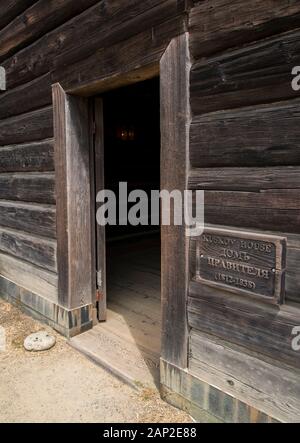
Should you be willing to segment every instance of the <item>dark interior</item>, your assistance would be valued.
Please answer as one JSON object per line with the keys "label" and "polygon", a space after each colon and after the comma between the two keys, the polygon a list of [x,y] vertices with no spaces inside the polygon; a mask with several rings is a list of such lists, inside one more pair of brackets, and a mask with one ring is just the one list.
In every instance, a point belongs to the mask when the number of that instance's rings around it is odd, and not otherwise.
{"label": "dark interior", "polygon": [[[131,190],[138,189],[146,191],[149,199],[149,215],[151,190],[160,190],[160,111],[159,78],[150,80],[109,92],[103,96],[104,110],[104,140],[105,188],[115,191],[118,199],[119,182],[128,182],[128,194]],[[122,275],[125,261],[128,267],[130,262],[137,264],[142,263],[146,266],[155,268],[155,273],[160,272],[160,231],[159,226],[144,225],[133,226],[106,226],[107,256],[107,288],[108,303],[110,299],[110,284],[116,282],[116,275]],[[131,274],[130,268],[125,273]],[[146,255],[148,255],[148,260],[144,261]],[[128,203],[128,208],[132,207]]]}
{"label": "dark interior", "polygon": [[[103,98],[104,106],[105,168],[105,188],[114,191],[118,197],[119,182],[128,182],[128,193],[134,189],[140,189],[146,191],[150,199],[150,190],[160,190],[160,140],[159,79],[155,79],[143,82],[107,93]],[[148,226],[131,226],[106,226],[106,236],[108,240],[118,237],[148,233],[154,230],[159,230],[159,226],[154,227]]]}
{"label": "dark interior", "polygon": [[[113,337],[121,348],[125,345],[126,351],[122,352],[123,358],[128,352],[127,347],[134,345],[137,352],[129,352],[133,360],[127,364],[140,366],[139,356],[143,356],[144,365],[148,367],[146,374],[150,372],[152,379],[158,380],[158,366],[160,351],[161,311],[160,296],[160,225],[155,226],[117,226],[106,226],[106,273],[108,309],[107,322],[102,325],[102,333]],[[119,182],[128,182],[128,192],[135,189],[145,190],[149,198],[151,190],[160,190],[160,112],[159,79],[154,79],[107,93],[103,96],[104,112],[104,154],[105,188],[115,191],[118,199]]]}

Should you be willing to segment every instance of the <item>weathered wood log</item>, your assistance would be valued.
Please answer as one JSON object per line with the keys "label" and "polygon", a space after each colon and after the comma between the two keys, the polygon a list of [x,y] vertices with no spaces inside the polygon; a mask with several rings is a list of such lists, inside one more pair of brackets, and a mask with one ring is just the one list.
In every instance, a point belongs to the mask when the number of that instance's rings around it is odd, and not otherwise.
{"label": "weathered wood log", "polygon": [[24,174],[18,173],[16,174],[4,174],[0,175],[0,199],[24,201],[42,203],[55,204],[55,189],[54,174],[50,173],[28,173]]}
{"label": "weathered wood log", "polygon": [[[169,20],[169,21],[157,26],[150,30],[147,30],[122,42],[96,52],[91,56],[74,64],[64,68],[58,69],[53,73],[52,82],[61,84],[66,91],[71,92],[75,89],[82,94],[87,95],[91,95],[99,91],[99,83],[104,91],[124,84],[126,73],[132,73],[127,83],[132,83],[159,75],[159,61],[171,38],[183,32],[184,28],[184,20],[181,15]],[[107,79],[107,83],[103,80]]]}
{"label": "weathered wood log", "polygon": [[29,144],[8,146],[6,147],[0,147],[0,172],[30,172],[37,171],[35,172],[54,171],[54,154],[53,139],[40,142],[33,142]]}
{"label": "weathered wood log", "polygon": [[220,224],[247,228],[252,229],[271,230],[281,232],[300,233],[300,198],[298,189],[271,189],[256,192],[228,191],[205,191],[205,222],[211,224]]}
{"label": "weathered wood log", "polygon": [[300,266],[300,249],[290,246],[287,251],[287,264],[286,285],[286,289],[287,299],[295,302],[300,303],[300,293],[299,289],[300,283],[300,276],[299,272]]}
{"label": "weathered wood log", "polygon": [[190,286],[188,306],[189,325],[197,330],[205,332],[242,346],[245,348],[284,362],[300,369],[300,364],[298,352],[292,349],[292,329],[300,324],[300,310],[291,308],[286,306],[278,307],[262,304],[244,299],[243,296],[235,296],[226,291],[213,288],[203,284],[192,282]]}
{"label": "weathered wood log", "polygon": [[14,229],[46,237],[52,238],[56,238],[56,213],[55,206],[25,203],[19,203],[15,201],[0,201],[0,226]]}
{"label": "weathered wood log", "polygon": [[[3,66],[6,68],[8,80],[7,87],[10,89],[22,84],[53,70],[55,61],[55,70],[66,65],[66,59],[69,64],[81,60],[89,55],[106,46],[132,38],[135,32],[141,32],[145,30],[145,14],[152,13],[151,20],[146,24],[149,31],[154,24],[170,21],[170,28],[168,32],[167,26],[160,28],[155,38],[159,38],[159,34],[169,32],[169,42],[172,37],[181,33],[183,28],[178,25],[177,33],[175,33],[170,11],[160,18],[161,8],[165,1],[151,0],[144,2],[137,0],[131,0],[125,3],[118,0],[105,2],[105,8],[103,1],[44,36],[23,50],[3,62]],[[177,16],[179,11],[185,10],[181,5],[177,6],[177,1],[173,0],[173,16]],[[134,20],[130,27],[124,25],[126,20]],[[119,27],[124,26],[124,31],[120,34]],[[138,18],[133,19],[136,13]],[[80,51],[83,44],[84,49]],[[180,13],[183,18],[184,13]],[[139,36],[135,41],[138,42]]]}
{"label": "weathered wood log", "polygon": [[201,2],[191,10],[189,28],[191,35],[190,43],[192,55],[196,58],[207,55],[212,54],[225,49],[237,46],[295,28],[299,27],[300,7],[299,2],[293,1],[294,2],[285,1],[282,3],[278,4],[278,0],[252,0],[250,3],[243,0],[206,0]]}
{"label": "weathered wood log", "polygon": [[218,190],[239,191],[256,192],[261,190],[280,189],[296,189],[300,188],[300,167],[296,166],[287,166],[285,167],[264,167],[250,168],[246,167],[240,168],[236,167],[220,168],[199,168],[191,170],[189,178],[189,188],[203,190]]}
{"label": "weathered wood log", "polygon": [[51,82],[50,73],[43,76],[26,84],[1,94],[0,107],[0,119],[5,119],[9,117],[26,113],[50,105],[52,101],[51,90]]}
{"label": "weathered wood log", "polygon": [[59,26],[73,17],[91,6],[97,2],[97,0],[66,0],[43,0],[39,0],[19,15],[6,27],[0,31],[0,39],[1,43],[0,50],[0,61],[10,54],[14,53],[18,50],[36,40],[44,34]]}
{"label": "weathered wood log", "polygon": [[[186,166],[188,145],[187,141],[189,114],[189,72],[190,68],[188,42],[188,36],[185,34],[172,40],[161,60],[160,66],[161,70],[161,116],[163,124],[161,130],[161,143],[162,147],[161,164],[165,166],[161,184],[162,189],[171,191],[175,189],[184,191],[186,184]],[[161,232],[162,242],[162,263],[161,267],[162,277],[162,324],[161,357],[180,368],[186,368],[188,357],[187,343],[188,339],[188,333],[186,315],[182,315],[186,310],[186,302],[188,281],[187,277],[188,257],[187,241],[184,226],[174,226],[162,226]]]}
{"label": "weathered wood log", "polygon": [[271,102],[299,97],[298,93],[291,86],[291,73],[294,66],[300,65],[300,32],[297,30],[250,45],[238,49],[207,60],[203,60],[193,65],[191,72],[191,104],[193,113],[197,115],[220,110]]}
{"label": "weathered wood log", "polygon": [[3,253],[0,253],[0,262],[1,276],[2,276],[13,282],[17,285],[40,296],[57,303],[57,287],[58,279],[55,273],[45,270]]}
{"label": "weathered wood log", "polygon": [[[288,422],[298,422],[300,393],[297,373],[276,363],[272,360],[264,361],[259,356],[246,354],[242,348],[230,344],[192,329],[190,337],[190,371],[204,381],[240,399],[273,417]],[[273,394],[276,388],[276,395]]]}
{"label": "weathered wood log", "polygon": [[175,0],[145,0],[142,2],[139,0],[127,0],[126,4],[119,0],[108,1],[105,8],[95,7],[85,13],[83,19],[88,22],[85,27],[80,22],[80,31],[82,35],[82,41],[79,46],[76,39],[70,37],[74,31],[67,33],[68,45],[64,41],[64,48],[61,49],[54,60],[54,68],[65,66],[86,58],[91,55],[100,48],[108,47],[139,34],[145,30],[145,23],[147,23],[147,30],[168,21],[173,17],[179,14],[183,14],[186,8],[184,2],[179,2]]}
{"label": "weathered wood log", "polygon": [[211,224],[216,224],[220,222],[227,225],[232,225],[249,229],[253,228],[263,230],[286,231],[293,233],[300,233],[300,210],[265,209],[261,207],[253,208],[244,208],[238,206],[238,199],[235,207],[217,206],[205,206],[205,222]]}
{"label": "weathered wood log", "polygon": [[92,179],[90,159],[91,153],[89,101],[85,98],[67,95],[57,83],[53,88],[55,136],[55,160],[56,168],[55,175],[57,191],[57,247],[59,282],[59,303],[69,309],[73,309],[92,303],[95,292],[95,286],[92,254],[93,246],[91,196]]}
{"label": "weathered wood log", "polygon": [[52,240],[48,240],[28,234],[24,234],[17,231],[0,228],[0,251],[2,252],[34,264],[40,267],[51,271],[56,272],[57,268],[56,263],[56,241]]}
{"label": "weathered wood log", "polygon": [[223,191],[205,191],[205,204],[208,206],[218,206],[232,208],[240,207],[238,208],[261,209],[267,209],[300,210],[300,192],[296,189],[271,189],[269,190],[263,190],[256,192]]}
{"label": "weathered wood log", "polygon": [[0,25],[0,29],[1,29],[8,25],[12,20],[29,7],[34,3],[37,1],[35,0],[6,0],[4,5],[2,1],[1,8]]}
{"label": "weathered wood log", "polygon": [[29,142],[51,138],[53,137],[53,114],[52,107],[48,107],[33,112],[10,118],[0,121],[0,145],[5,145]]}
{"label": "weathered wood log", "polygon": [[194,119],[191,126],[191,136],[190,158],[192,167],[248,166],[269,166],[300,165],[300,136],[299,99],[288,102],[277,103],[270,105],[264,105],[253,108],[243,108],[232,111],[222,111],[201,116]]}

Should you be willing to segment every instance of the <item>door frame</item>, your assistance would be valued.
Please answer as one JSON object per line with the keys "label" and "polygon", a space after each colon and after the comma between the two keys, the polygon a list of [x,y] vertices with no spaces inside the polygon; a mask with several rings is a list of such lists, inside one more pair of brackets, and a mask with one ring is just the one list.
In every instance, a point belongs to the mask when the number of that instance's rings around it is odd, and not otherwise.
{"label": "door frame", "polygon": [[[53,85],[54,131],[55,172],[56,176],[57,241],[58,285],[58,303],[68,310],[72,310],[87,306],[93,306],[96,290],[95,229],[95,196],[92,152],[91,119],[91,101],[89,97],[90,86],[86,82],[84,88],[78,79],[78,85],[70,90],[64,90],[59,83]],[[157,62],[110,79],[99,80],[96,91],[93,80],[93,95],[99,94],[111,89],[135,83],[158,76],[160,77],[161,129],[161,188],[171,191],[177,189],[183,192],[187,187],[187,179],[189,164],[189,135],[191,116],[190,111],[189,86],[190,66],[188,32],[173,39]],[[161,359],[186,370],[188,355],[187,297],[189,271],[188,262],[189,243],[184,226],[161,226],[161,294],[162,316],[162,336]]]}
{"label": "door frame", "polygon": [[[105,148],[104,143],[104,124],[103,99],[99,97],[91,98],[91,105],[93,109],[92,119],[90,123],[92,127],[93,137],[93,149],[92,156],[95,164],[91,164],[92,169],[91,173],[94,178],[93,209],[93,219],[95,223],[96,218],[97,205],[96,204],[96,195],[99,189],[104,189],[105,181],[105,174],[104,152]],[[107,321],[107,304],[106,281],[106,227],[99,226],[96,222],[94,227],[95,237],[95,258],[96,280],[96,291],[94,299],[97,312],[97,317],[100,322]],[[102,250],[100,250],[100,245],[102,246]]]}

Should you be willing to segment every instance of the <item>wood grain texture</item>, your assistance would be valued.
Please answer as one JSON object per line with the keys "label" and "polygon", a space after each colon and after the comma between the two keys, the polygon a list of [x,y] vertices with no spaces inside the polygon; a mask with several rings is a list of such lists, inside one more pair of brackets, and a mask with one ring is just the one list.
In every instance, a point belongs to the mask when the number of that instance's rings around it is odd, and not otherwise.
{"label": "wood grain texture", "polygon": [[256,355],[246,355],[242,348],[232,346],[228,343],[206,335],[192,329],[190,336],[190,361],[189,366],[191,373],[197,376],[202,380],[217,387],[224,392],[246,403],[251,405],[270,416],[285,422],[298,422],[299,418],[300,396],[298,379],[300,373],[281,366],[272,361],[263,361]]}
{"label": "wood grain texture", "polygon": [[87,333],[71,341],[72,346],[82,344],[81,349],[84,353],[92,353],[95,360],[110,371],[116,373],[123,379],[130,382],[136,389],[137,381],[143,385],[158,386],[159,378],[160,330],[161,326],[160,281],[160,245],[159,236],[148,238],[109,243],[108,248],[108,304],[107,321],[99,324],[94,327],[92,332]]}
{"label": "wood grain texture", "polygon": [[[232,225],[243,228],[249,229],[272,230],[280,232],[285,231],[292,233],[299,234],[300,210],[270,209],[266,209],[260,206],[258,202],[258,207],[248,208],[239,205],[238,199],[234,207],[229,207],[225,205],[217,206],[205,206],[205,222],[211,224],[216,224],[220,223],[228,225]],[[237,193],[237,198],[240,196]]]}
{"label": "wood grain texture", "polygon": [[29,7],[34,3],[37,1],[35,0],[7,0],[4,2],[6,3],[1,5],[0,30],[6,26],[21,13]]}
{"label": "wood grain texture", "polygon": [[57,302],[57,276],[55,273],[47,271],[18,259],[17,259],[6,254],[0,253],[0,275],[13,282],[17,285],[35,294],[37,294],[49,300]]}
{"label": "wood grain texture", "polygon": [[35,142],[28,144],[15,145],[3,147],[0,147],[0,172],[4,173],[7,172],[37,172],[54,171],[54,158],[53,139],[40,142]]}
{"label": "wood grain texture", "polygon": [[196,61],[192,67],[191,74],[191,103],[193,114],[198,115],[216,111],[279,101],[299,97],[298,93],[291,86],[291,74],[293,67],[300,64],[300,34],[298,30],[287,33],[264,40],[212,58]]}
{"label": "wood grain texture", "polygon": [[[96,261],[94,267],[101,279],[95,276],[94,278],[97,283],[97,288],[99,296],[98,305],[98,320],[103,322],[107,320],[107,295],[106,256],[106,234],[105,227],[97,223],[93,228],[93,232],[96,233],[95,237],[96,249],[95,253]],[[99,192],[105,189],[105,167],[104,158],[105,154],[104,137],[104,119],[103,100],[97,97],[94,101],[94,123],[95,127],[94,144],[94,155],[93,162],[94,166],[95,192],[94,201],[96,201],[96,197]],[[96,204],[94,208],[93,215],[97,212],[99,205]],[[97,218],[93,217],[94,221]]]}
{"label": "wood grain texture", "polygon": [[[28,290],[54,300],[71,309],[90,302],[94,296],[92,283],[89,156],[87,150],[88,143],[87,100],[68,97],[57,84],[54,93],[57,106],[55,113],[56,134],[55,138],[59,274],[59,299],[55,273],[41,270],[39,265],[55,271],[54,255],[55,243],[37,236],[54,238],[56,222],[54,182],[53,167],[53,149],[44,140],[53,137],[50,84],[57,81],[69,91],[88,96],[102,91],[158,75],[160,58],[168,47],[161,61],[163,104],[163,166],[167,171],[162,180],[165,189],[186,189],[189,158],[192,166],[189,183],[192,189],[206,189],[206,220],[218,224],[236,225],[244,228],[299,233],[300,219],[299,196],[299,102],[290,86],[291,65],[299,64],[299,29],[300,9],[299,2],[286,0],[244,1],[214,0],[199,2],[190,14],[191,54],[195,61],[191,74],[191,102],[195,116],[189,140],[189,64],[187,36],[175,37],[186,31],[186,2],[172,0],[84,1],[38,0],[30,10],[24,11],[34,2],[9,0],[2,10],[0,21],[1,56],[7,72],[8,91],[0,95],[0,198],[1,237],[0,273]],[[287,413],[283,387],[285,386],[293,415],[297,407],[298,390],[290,391],[290,369],[287,383],[279,380],[282,373],[277,371],[277,361],[299,368],[299,357],[290,348],[291,328],[300,322],[296,304],[290,304],[278,312],[254,305],[197,286],[190,292],[189,307],[190,325],[240,345],[244,359],[238,359],[231,346],[230,362],[236,362],[232,370],[246,371],[255,363],[246,356],[252,350],[274,360],[270,369],[260,357],[250,378],[232,371],[238,381],[237,397],[241,390],[259,398],[271,408],[272,394],[269,385],[260,385],[270,371],[276,397],[274,401],[283,414]],[[186,317],[188,256],[184,230],[170,227],[163,230],[163,300],[164,312],[163,357],[185,370],[188,364],[188,338]],[[221,370],[228,364],[227,354],[220,353],[224,367],[217,366],[213,344],[207,352],[207,359],[202,358],[203,342],[193,340],[190,367],[208,371],[218,382],[228,384]],[[299,302],[299,247],[288,245],[287,301]],[[250,380],[254,390],[261,388],[255,395],[246,383]],[[186,152],[191,141],[191,156]]]}
{"label": "wood grain texture", "polygon": [[[126,2],[118,0],[110,0],[99,3],[89,10],[82,14],[79,23],[79,18],[75,19],[72,28],[67,25],[64,31],[65,39],[62,46],[54,60],[54,69],[58,66],[67,66],[75,62],[86,58],[91,55],[100,48],[106,48],[120,42],[139,34],[145,30],[145,22],[148,30],[162,23],[167,22],[173,17],[179,14],[183,14],[186,8],[185,4],[176,0],[145,0],[142,2],[139,0],[127,0]],[[75,30],[80,30],[81,38],[81,43],[79,47],[76,40],[74,38]]]}
{"label": "wood grain texture", "polygon": [[55,206],[27,203],[19,203],[15,201],[0,201],[0,226],[14,229],[46,237],[52,238],[56,238],[56,213]]}
{"label": "wood grain texture", "polygon": [[239,191],[233,191],[211,190],[205,191],[205,204],[208,206],[222,206],[230,208],[234,208],[236,207],[255,210],[256,207],[258,210],[267,209],[290,210],[300,210],[300,197],[298,189],[263,189],[255,192]]}
{"label": "wood grain texture", "polygon": [[261,190],[282,189],[298,189],[300,186],[300,169],[298,166],[278,167],[265,167],[245,167],[241,168],[237,167],[217,168],[199,168],[191,170],[189,178],[189,189],[210,190],[216,190],[256,192]]}
{"label": "wood grain texture", "polygon": [[[189,74],[190,64],[188,46],[188,36],[185,34],[177,38],[173,39],[162,58],[160,66],[161,92],[161,188],[170,191],[175,189],[182,190],[186,189],[188,156],[189,112]],[[187,327],[185,314],[186,310],[188,249],[184,226],[161,226],[162,244],[162,344],[161,357],[181,368],[187,368]]]}
{"label": "wood grain texture", "polygon": [[53,71],[52,82],[59,82],[65,90],[71,93],[75,92],[87,96],[92,94],[124,85],[124,76],[128,73],[138,72],[131,81],[132,83],[156,76],[159,72],[159,61],[171,38],[183,32],[185,26],[182,14],[163,23],[114,45],[99,50],[93,53],[93,55],[74,64]]}
{"label": "wood grain texture", "polygon": [[237,344],[245,348],[298,368],[300,368],[298,352],[292,349],[292,331],[294,327],[299,325],[300,317],[300,310],[285,306],[280,307],[274,307],[248,301],[241,296],[235,296],[226,291],[216,289],[193,281],[190,285],[188,307],[189,326],[196,329]]}
{"label": "wood grain texture", "polygon": [[270,230],[277,232],[287,231],[291,233],[299,234],[299,219],[300,215],[299,211],[274,209],[252,208],[254,209],[240,207],[238,206],[230,208],[225,206],[206,206],[205,211],[205,219],[206,223],[216,224],[221,222],[222,224],[233,225],[237,227],[248,229],[259,229],[263,231]]}
{"label": "wood grain texture", "polygon": [[255,166],[271,166],[300,165],[300,125],[299,100],[294,100],[289,102],[279,103],[248,108],[242,108],[232,111],[222,111],[197,117],[192,121],[191,130],[190,159],[192,167],[200,167]]}
{"label": "wood grain texture", "polygon": [[59,301],[62,306],[68,307],[70,303],[69,284],[69,271],[68,267],[69,253],[69,247],[67,227],[68,222],[67,191],[67,156],[66,152],[67,134],[67,120],[66,99],[65,94],[59,84],[52,86],[53,103],[54,125],[54,139],[55,161],[55,185],[59,190],[58,197],[56,201],[57,223],[56,227],[57,233],[57,255],[58,277],[59,277],[58,284]]}
{"label": "wood grain texture", "polygon": [[53,116],[52,107],[47,107],[40,110],[7,119],[0,121],[0,146],[4,145],[29,142],[51,138],[53,137]]}
{"label": "wood grain texture", "polygon": [[204,0],[197,5],[191,10],[189,28],[191,35],[191,53],[196,58],[215,53],[228,48],[240,46],[247,43],[298,27],[300,14],[300,7],[299,2],[295,0],[291,1],[285,0],[278,2],[278,0],[266,0],[262,2],[259,0],[253,0],[249,3],[242,0]]}
{"label": "wood grain texture", "polygon": [[0,289],[1,297],[19,308],[22,307],[22,311],[28,315],[32,316],[42,323],[46,323],[60,334],[68,338],[86,331],[92,327],[92,305],[73,310],[67,310],[58,304],[57,297],[57,291],[51,294],[48,292],[46,297],[32,292],[17,285],[3,277],[0,276]]}
{"label": "wood grain texture", "polygon": [[50,173],[27,173],[25,174],[18,173],[14,174],[0,174],[0,199],[34,202],[40,203],[55,204],[54,174]]}
{"label": "wood grain texture", "polygon": [[6,71],[4,67],[0,66],[0,92],[6,91]]}
{"label": "wood grain texture", "polygon": [[215,383],[208,383],[191,373],[191,371],[184,371],[168,363],[161,359],[161,384],[162,398],[176,407],[187,411],[197,422],[212,423],[277,423],[276,419],[266,415],[261,411],[255,408],[248,402],[242,401],[217,388]]}
{"label": "wood grain texture", "polygon": [[55,132],[55,151],[57,202],[57,247],[59,282],[59,301],[61,305],[72,309],[91,304],[94,298],[93,290],[94,284],[92,280],[93,270],[92,271],[91,194],[89,106],[88,100],[79,97],[69,96],[64,92],[60,85],[56,83],[53,87],[54,120]]}
{"label": "wood grain texture", "polygon": [[300,265],[300,248],[294,247],[291,244],[287,252],[287,264],[286,287],[286,293],[289,300],[300,304],[300,293],[299,289],[300,283],[300,277],[299,273]]}
{"label": "wood grain texture", "polygon": [[255,191],[226,191],[212,190],[205,191],[205,222],[211,224],[222,224],[230,226],[232,225],[245,228],[279,232],[299,233],[300,213],[300,206],[299,193],[297,189],[264,189]]}
{"label": "wood grain texture", "polygon": [[49,73],[30,82],[24,84],[14,89],[10,89],[5,93],[1,94],[0,107],[0,119],[4,119],[29,112],[50,105],[52,101],[51,88],[51,79]]}
{"label": "wood grain texture", "polygon": [[57,269],[56,264],[56,242],[53,240],[48,240],[32,235],[21,233],[15,230],[11,230],[0,228],[0,251],[20,259],[38,266],[41,268],[56,272]]}
{"label": "wood grain texture", "polygon": [[0,53],[0,61],[9,55],[14,53],[38,38],[72,18],[75,15],[80,13],[92,5],[96,3],[97,0],[68,0],[39,0],[19,15],[6,27],[0,31],[0,38],[1,42]]}
{"label": "wood grain texture", "polygon": [[[4,61],[2,65],[6,68],[9,89],[28,82],[53,70],[58,71],[95,53],[100,50],[134,37],[134,34],[149,30],[155,26],[157,30],[153,32],[154,42],[168,33],[169,37],[166,47],[172,37],[183,32],[181,24],[177,20],[177,29],[174,30],[174,17],[180,15],[184,20],[185,16],[181,1],[177,4],[176,0],[168,1],[168,6],[172,5],[171,12],[164,9],[165,13],[161,16],[162,8],[165,8],[166,1],[150,0],[143,2],[136,0],[131,0],[125,3],[119,0],[102,1],[93,7],[35,41],[30,45]],[[55,78],[51,83],[57,82],[61,79]],[[145,27],[145,18],[150,21]],[[135,41],[138,45],[139,36]],[[126,25],[126,18],[129,23]]]}

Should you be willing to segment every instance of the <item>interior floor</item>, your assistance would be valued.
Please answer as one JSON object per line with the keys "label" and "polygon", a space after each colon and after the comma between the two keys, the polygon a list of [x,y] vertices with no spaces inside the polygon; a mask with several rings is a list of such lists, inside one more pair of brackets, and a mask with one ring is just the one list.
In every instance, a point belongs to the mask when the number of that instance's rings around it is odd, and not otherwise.
{"label": "interior floor", "polygon": [[[160,354],[160,241],[159,236],[152,236],[133,238],[117,242],[113,242],[108,249],[107,266],[108,284],[107,288],[108,298],[108,313],[115,321],[119,322],[118,326],[120,335],[124,337],[123,332],[122,324],[126,323],[126,327],[130,328],[129,340],[133,340],[146,350],[158,355]],[[109,328],[113,328],[113,321],[108,321],[105,327]],[[117,319],[115,313],[119,313]]]}
{"label": "interior floor", "polygon": [[90,331],[72,339],[70,343],[95,361],[134,386],[140,385],[153,387],[159,382],[159,366],[161,331],[160,273],[160,239],[159,234],[153,234],[146,237],[142,236],[109,242],[107,256],[107,274],[108,314],[107,321],[99,324]]}

